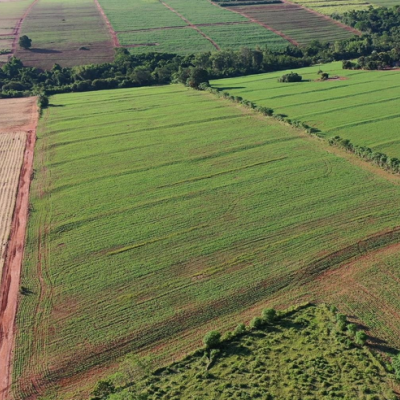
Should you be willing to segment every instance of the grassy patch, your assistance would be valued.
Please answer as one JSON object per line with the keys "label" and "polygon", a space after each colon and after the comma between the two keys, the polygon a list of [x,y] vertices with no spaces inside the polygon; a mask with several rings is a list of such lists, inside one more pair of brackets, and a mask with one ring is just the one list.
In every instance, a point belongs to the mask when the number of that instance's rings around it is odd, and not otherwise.
{"label": "grassy patch", "polygon": [[[282,314],[277,322],[257,330],[248,331],[241,336],[224,342],[217,350],[199,350],[193,355],[186,358],[152,374],[145,379],[136,380],[130,388],[108,397],[109,400],[117,400],[131,398],[137,393],[146,393],[149,400],[162,399],[168,400],[189,399],[302,399],[313,400],[337,398],[366,400],[372,398],[377,400],[394,399],[394,394],[390,388],[389,377],[380,363],[367,349],[355,346],[352,338],[337,328],[334,315],[324,306],[310,306]],[[128,364],[126,369],[133,370],[133,364]]]}

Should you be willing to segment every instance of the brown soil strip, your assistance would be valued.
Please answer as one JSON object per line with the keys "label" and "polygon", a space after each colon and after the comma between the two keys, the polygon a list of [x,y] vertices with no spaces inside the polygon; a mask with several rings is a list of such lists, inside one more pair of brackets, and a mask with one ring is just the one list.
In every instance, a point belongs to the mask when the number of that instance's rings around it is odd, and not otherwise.
{"label": "brown soil strip", "polygon": [[112,38],[114,47],[121,47],[117,35],[110,22],[103,9],[100,4],[98,0],[94,0],[95,3],[107,26],[107,27]]}
{"label": "brown soil strip", "polygon": [[300,4],[291,2],[286,0],[282,0],[282,2],[288,4],[297,6],[315,15],[323,18],[328,21],[335,24],[344,29],[356,35],[361,36],[362,32],[356,29],[346,25],[326,15],[320,13],[312,9],[306,7]]}
{"label": "brown soil strip", "polygon": [[174,9],[164,2],[165,1],[160,0],[161,3],[171,11],[175,13],[177,15],[185,22],[189,25],[188,26],[195,30],[199,33],[205,38],[219,51],[221,50],[221,49],[218,44],[214,41],[208,36],[200,30],[197,26],[193,24],[182,15],[179,13]]}
{"label": "brown soil strip", "polygon": [[[231,9],[231,7],[227,7],[223,9],[229,9],[229,11],[239,14],[246,18],[252,22],[257,24],[273,32],[289,42],[293,45],[295,46],[299,46],[299,43],[295,40],[285,34],[262,22],[257,20],[257,19],[251,17],[243,12],[236,10]],[[221,7],[215,3],[211,3],[217,7]]]}
{"label": "brown soil strip", "polygon": [[9,57],[10,58],[15,54],[21,31],[21,28],[23,23],[25,19],[31,11],[33,7],[37,4],[39,0],[34,0],[31,4],[26,10],[22,17],[21,18],[18,22],[15,28],[14,27],[13,35],[15,35],[12,45],[11,54]]}
{"label": "brown soil strip", "polygon": [[[23,165],[21,170],[18,187],[18,192],[14,211],[10,237],[6,252],[6,258],[3,270],[0,288],[0,394],[0,400],[8,400],[12,376],[12,358],[15,339],[15,321],[20,284],[20,278],[22,262],[24,252],[25,234],[27,225],[29,202],[29,191],[33,167],[33,161],[34,149],[36,138],[36,133],[37,117],[35,121],[31,126],[27,133],[27,139]],[[37,114],[37,105],[33,103],[31,111],[33,115]]]}
{"label": "brown soil strip", "polygon": [[[139,32],[156,31],[161,30],[180,29],[184,29],[191,28],[191,26],[169,26],[167,27],[147,28],[141,29],[137,29],[121,31],[116,31],[116,33],[124,33]],[[228,22],[212,23],[194,24],[192,25],[198,27],[209,26],[216,26],[235,25],[251,24],[251,21],[236,21],[234,22]],[[127,47],[129,46],[125,46],[123,47]]]}

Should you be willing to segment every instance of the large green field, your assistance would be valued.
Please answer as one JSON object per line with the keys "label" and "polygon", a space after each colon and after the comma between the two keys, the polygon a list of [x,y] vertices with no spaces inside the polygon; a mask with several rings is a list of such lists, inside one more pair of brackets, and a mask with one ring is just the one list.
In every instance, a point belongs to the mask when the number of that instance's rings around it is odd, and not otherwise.
{"label": "large green field", "polygon": [[[351,140],[354,144],[366,146],[394,157],[400,158],[400,139],[398,133],[398,125],[400,121],[400,98],[399,94],[400,80],[400,71],[354,71],[341,69],[341,63],[333,63],[326,65],[295,70],[307,81],[299,83],[280,83],[276,80],[287,71],[222,80],[213,82],[216,87],[225,88],[233,95],[239,95],[260,105],[271,107],[278,113],[286,114],[289,118],[301,120],[321,130],[321,134],[326,137],[338,135]],[[317,73],[321,69],[332,77],[337,76],[341,78],[321,82]]]}
{"label": "large green field", "polygon": [[[66,385],[65,389],[58,388],[57,399],[72,388],[74,379],[96,366],[106,367],[129,352],[143,353],[154,352],[154,357],[163,362],[196,347],[199,339],[209,327],[231,328],[243,320],[240,314],[261,303],[270,302],[284,290],[296,293],[296,287],[312,281],[321,270],[367,251],[371,241],[359,242],[376,234],[380,240],[370,245],[379,248],[397,239],[396,233],[385,235],[400,224],[398,209],[400,186],[331,152],[325,143],[206,93],[193,91],[177,85],[169,86],[53,96],[39,127],[26,254],[21,284],[32,293],[22,297],[17,320],[18,332],[14,370],[16,399],[25,398],[39,389]],[[245,78],[262,84],[262,75]],[[75,393],[73,398],[87,398]]]}

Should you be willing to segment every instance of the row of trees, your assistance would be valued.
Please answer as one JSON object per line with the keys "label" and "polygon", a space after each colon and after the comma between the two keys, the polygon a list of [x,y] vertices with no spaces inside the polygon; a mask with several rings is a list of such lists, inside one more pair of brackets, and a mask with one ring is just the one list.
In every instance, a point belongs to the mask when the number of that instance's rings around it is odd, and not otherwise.
{"label": "row of trees", "polygon": [[[186,56],[166,53],[154,53],[131,55],[127,49],[120,48],[116,49],[115,61],[111,63],[64,68],[56,64],[50,71],[43,71],[30,67],[24,67],[20,60],[13,58],[0,69],[0,97],[15,97],[41,93],[49,94],[119,88],[166,84],[173,82],[181,82],[186,83],[189,78],[196,82],[199,75],[207,75],[208,79],[214,79],[305,67],[317,63],[359,58],[359,66],[364,69],[364,64],[369,68],[375,68],[371,62],[392,63],[400,57],[400,35],[394,27],[389,30],[370,33],[331,43],[315,41],[304,47],[297,47],[289,45],[284,49],[277,51],[259,47],[252,49],[244,47],[239,50],[227,50],[194,54]],[[377,14],[376,18],[380,19],[380,25],[384,26],[382,20],[385,14]],[[364,18],[364,14],[355,14],[355,18]]]}
{"label": "row of trees", "polygon": [[393,157],[393,158],[383,153],[379,152],[374,152],[371,148],[364,146],[360,146],[352,144],[350,140],[341,138],[340,136],[336,136],[329,139],[329,144],[346,150],[355,154],[365,161],[369,161],[382,168],[393,173],[400,173],[400,159]]}

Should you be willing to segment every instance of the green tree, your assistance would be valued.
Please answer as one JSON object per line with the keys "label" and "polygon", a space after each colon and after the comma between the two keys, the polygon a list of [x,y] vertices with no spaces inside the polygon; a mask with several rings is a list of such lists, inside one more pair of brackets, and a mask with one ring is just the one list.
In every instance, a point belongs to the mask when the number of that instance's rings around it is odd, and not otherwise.
{"label": "green tree", "polygon": [[235,328],[235,329],[233,333],[234,333],[235,336],[239,336],[244,334],[246,332],[246,328],[245,324],[241,323]]}
{"label": "green tree", "polygon": [[359,345],[364,345],[366,341],[367,337],[367,335],[362,331],[358,331],[355,336],[355,343]]}
{"label": "green tree", "polygon": [[274,322],[277,314],[275,309],[269,308],[262,310],[262,317],[264,321],[270,324]]}
{"label": "green tree", "polygon": [[100,380],[96,385],[93,391],[94,398],[95,400],[106,399],[111,394],[115,392],[115,387],[112,382],[111,382],[107,380]]}
{"label": "green tree", "polygon": [[205,335],[203,339],[203,343],[205,344],[206,348],[214,348],[220,346],[221,336],[220,332],[216,331],[210,331]]}
{"label": "green tree", "polygon": [[350,335],[353,336],[356,334],[357,330],[357,326],[354,324],[352,323],[347,325],[347,330]]}
{"label": "green tree", "polygon": [[250,323],[250,327],[253,329],[260,329],[262,326],[264,322],[262,318],[258,317],[254,317],[251,321]]}
{"label": "green tree", "polygon": [[19,38],[19,46],[24,49],[29,49],[31,46],[32,45],[32,41],[28,36],[24,35]]}

